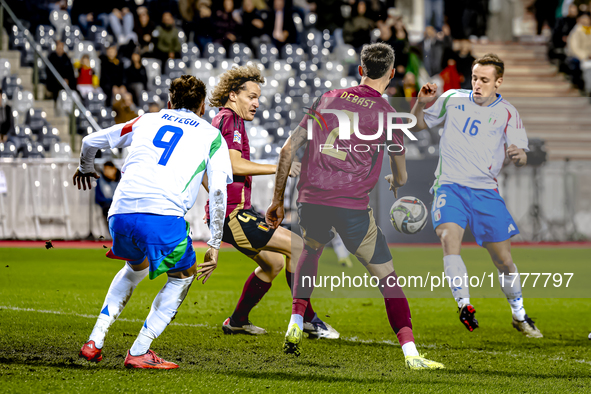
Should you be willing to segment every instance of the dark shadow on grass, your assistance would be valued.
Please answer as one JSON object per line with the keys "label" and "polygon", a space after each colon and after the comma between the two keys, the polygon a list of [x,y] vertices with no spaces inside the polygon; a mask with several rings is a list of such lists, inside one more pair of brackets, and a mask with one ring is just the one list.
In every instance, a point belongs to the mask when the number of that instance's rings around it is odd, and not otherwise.
{"label": "dark shadow on grass", "polygon": [[117,369],[121,369],[123,365],[119,366],[102,363],[100,364],[93,363],[82,360],[75,360],[71,358],[63,359],[57,359],[49,360],[38,357],[26,359],[18,358],[14,358],[0,357],[0,364],[11,366],[12,365],[33,367],[34,366],[76,370],[87,370],[106,369],[116,370]]}

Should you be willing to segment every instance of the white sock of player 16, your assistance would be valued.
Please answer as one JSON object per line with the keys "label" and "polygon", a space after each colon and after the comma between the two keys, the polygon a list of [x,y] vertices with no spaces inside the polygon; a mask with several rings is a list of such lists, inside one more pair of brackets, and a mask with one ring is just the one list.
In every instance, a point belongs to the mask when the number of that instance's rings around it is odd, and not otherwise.
{"label": "white sock of player 16", "polygon": [[466,267],[460,255],[449,255],[443,257],[445,275],[448,279],[448,283],[451,289],[454,298],[460,308],[465,305],[470,303],[469,286],[466,279],[468,275]]}
{"label": "white sock of player 16", "polygon": [[102,348],[106,334],[110,326],[118,317],[124,308],[136,287],[148,274],[149,268],[139,271],[134,271],[127,263],[118,273],[117,273],[112,282],[107,294],[99,316],[89,339],[94,341],[97,348]]}
{"label": "white sock of player 16", "polygon": [[149,314],[141,330],[130,351],[131,356],[137,356],[145,354],[148,351],[153,340],[159,336],[176,315],[178,309],[184,300],[191,285],[195,277],[182,279],[169,276],[167,282],[154,300]]}
{"label": "white sock of player 16", "polygon": [[526,313],[523,304],[522,290],[519,273],[516,266],[516,272],[512,275],[502,275],[501,271],[498,271],[501,288],[503,292],[506,296],[512,310],[512,312],[516,319],[521,321],[525,320],[525,315]]}

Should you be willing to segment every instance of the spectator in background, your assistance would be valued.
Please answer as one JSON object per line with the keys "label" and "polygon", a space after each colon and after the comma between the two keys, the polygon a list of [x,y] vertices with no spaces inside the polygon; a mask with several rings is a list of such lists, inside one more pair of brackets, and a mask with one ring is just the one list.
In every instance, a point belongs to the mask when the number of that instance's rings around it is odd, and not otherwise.
{"label": "spectator in background", "polygon": [[266,25],[269,36],[271,37],[274,44],[279,49],[288,43],[297,43],[297,33],[292,16],[293,12],[290,5],[286,4],[284,0],[273,0],[273,8],[269,15]]}
{"label": "spectator in background", "polygon": [[0,86],[0,142],[6,142],[8,134],[14,131],[14,120],[12,112],[11,106],[3,100],[2,92],[2,88]]}
{"label": "spectator in background", "polygon": [[154,32],[155,40],[154,57],[162,61],[162,65],[168,59],[180,58],[181,44],[179,38],[179,32],[175,25],[175,21],[171,12],[165,12],[162,15],[162,23],[158,26]]}
{"label": "spectator in background", "polygon": [[[120,9],[115,7],[109,15],[109,23],[112,31],[119,46],[127,44],[130,40],[137,41],[137,38],[133,31],[134,29],[134,18],[133,14],[128,6],[125,6]],[[123,4],[118,4],[119,8],[122,5],[127,5],[122,0],[118,0]]]}
{"label": "spectator in background", "polygon": [[152,34],[156,27],[154,23],[150,18],[147,8],[142,6],[137,8],[137,20],[134,24],[134,33],[136,34],[138,42],[139,50],[142,55],[150,51],[149,45],[152,43]]}
{"label": "spectator in background", "polygon": [[152,102],[149,104],[148,111],[150,113],[158,113],[161,109],[160,105],[156,102]]}
{"label": "spectator in background", "polygon": [[114,0],[101,0],[97,1],[87,0],[75,0],[71,10],[71,18],[73,23],[79,26],[84,36],[87,37],[91,26],[96,25],[107,28],[109,24],[109,15],[112,11],[114,7]]}
{"label": "spectator in background", "polygon": [[456,62],[456,67],[460,76],[461,89],[472,89],[471,80],[473,62],[475,61],[475,57],[471,54],[472,47],[472,43],[468,39],[464,39],[460,41],[460,49],[455,58]]}
{"label": "spectator in background", "polygon": [[[487,33],[487,37],[492,41],[508,42],[513,40],[513,21],[515,13],[514,10],[515,2],[512,0],[490,0],[488,9],[490,14],[488,20]],[[519,2],[519,6],[523,7],[523,4]]]}
{"label": "spectator in background", "polygon": [[113,95],[120,94],[126,91],[124,84],[123,86],[124,72],[123,66],[117,55],[117,49],[114,45],[106,49],[106,55],[100,55],[101,67],[100,85],[107,97],[106,104],[111,106]]}
{"label": "spectator in background", "polygon": [[567,52],[569,56],[567,63],[573,77],[573,81],[581,90],[583,87],[588,94],[591,90],[591,18],[589,13],[582,13],[579,17],[576,25],[571,32],[567,41]]}
{"label": "spectator in background", "polygon": [[241,37],[243,42],[251,47],[254,52],[256,46],[260,43],[260,38],[265,32],[265,28],[262,15],[260,11],[256,9],[253,0],[243,0],[242,8],[238,14],[241,28]]}
{"label": "spectator in background", "polygon": [[95,91],[95,88],[99,86],[98,78],[91,67],[90,58],[88,54],[84,54],[80,60],[78,73],[77,84],[77,88],[82,97],[84,97],[89,93]]}
{"label": "spectator in background", "polygon": [[[57,41],[56,46],[56,50],[49,55],[48,60],[55,68],[58,73],[65,81],[68,86],[72,89],[76,89],[76,79],[74,75],[74,69],[71,61],[69,57],[65,52],[64,47],[64,43],[61,41]],[[62,86],[58,81],[56,77],[50,71],[47,74],[46,88],[52,95],[54,101],[57,100],[58,92],[64,88]]]}
{"label": "spectator in background", "polygon": [[203,54],[208,43],[212,43],[212,34],[213,28],[211,4],[211,0],[197,0],[196,10],[197,9],[193,20],[195,28],[194,29],[195,35],[194,40]]}
{"label": "spectator in background", "polygon": [[346,21],[343,27],[343,38],[346,43],[352,45],[358,52],[363,45],[371,43],[371,32],[376,26],[375,22],[366,16],[367,6],[365,1],[362,0],[357,2],[352,14],[352,18]]}
{"label": "spectator in background", "polygon": [[434,26],[437,31],[441,31],[443,26],[444,18],[444,0],[424,0],[425,14],[425,26]]}
{"label": "spectator in background", "polygon": [[455,53],[451,49],[447,49],[444,54],[443,58],[444,62],[442,71],[439,73],[441,78],[443,81],[443,92],[447,91],[451,89],[460,89],[461,85],[462,77],[458,71],[456,65]]}
{"label": "spectator in background", "polygon": [[424,68],[430,76],[437,74],[441,71],[441,65],[444,48],[444,44],[440,35],[438,36],[437,32],[433,26],[427,26],[425,31],[424,40],[419,44],[419,48],[422,52],[422,56]]}
{"label": "spectator in background", "polygon": [[221,44],[228,50],[232,43],[237,42],[239,25],[233,16],[234,4],[233,0],[223,0],[223,7],[215,12],[215,18],[213,19],[214,29],[214,42]]}
{"label": "spectator in background", "polygon": [[559,4],[559,0],[536,0],[535,5],[536,12],[535,12],[537,23],[537,34],[541,35],[545,21],[548,25],[552,29],[555,25],[555,15]]}
{"label": "spectator in background", "polygon": [[558,19],[554,28],[552,38],[549,44],[549,57],[552,59],[558,59],[562,62],[566,58],[565,49],[567,44],[568,36],[577,23],[578,9],[576,4],[571,3],[568,8],[568,14]]}
{"label": "spectator in background", "polygon": [[97,185],[95,189],[95,203],[100,206],[108,228],[108,212],[112,203],[114,193],[121,179],[121,173],[112,161],[106,161],[103,166],[102,176],[97,179]]}
{"label": "spectator in background", "polygon": [[[405,72],[408,60],[410,45],[408,38],[408,35],[401,18],[394,19],[390,18],[383,22],[378,22],[378,26],[380,30],[380,40],[390,45],[394,49],[395,57],[394,68],[396,69],[396,73],[401,80]],[[391,25],[393,25],[393,30],[391,26]]]}
{"label": "spectator in background", "polygon": [[139,99],[143,90],[147,90],[147,73],[145,68],[142,64],[141,57],[138,52],[134,52],[131,57],[131,65],[125,69],[124,84],[128,90],[132,93],[134,102],[139,102]]}
{"label": "spectator in background", "polygon": [[113,103],[113,109],[116,113],[115,119],[115,123],[118,124],[127,122],[137,117],[138,115],[136,107],[134,103],[132,94],[128,92],[123,92],[120,99]]}

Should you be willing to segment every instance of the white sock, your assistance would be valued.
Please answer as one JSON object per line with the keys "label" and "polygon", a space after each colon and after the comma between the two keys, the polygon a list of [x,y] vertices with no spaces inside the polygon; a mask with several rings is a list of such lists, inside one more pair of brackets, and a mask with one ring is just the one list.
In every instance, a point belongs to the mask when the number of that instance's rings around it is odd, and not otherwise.
{"label": "white sock", "polygon": [[343,260],[349,257],[349,252],[345,246],[341,238],[338,234],[336,234],[332,241],[332,245],[336,255],[337,255],[338,261]]}
{"label": "white sock", "polygon": [[138,356],[147,353],[153,340],[157,338],[174,318],[188,291],[195,277],[182,279],[169,276],[167,282],[154,300],[149,314],[141,330],[130,351],[131,356]]}
{"label": "white sock", "polygon": [[467,282],[468,273],[465,265],[460,255],[449,255],[443,257],[445,275],[448,279],[448,283],[451,289],[454,298],[460,308],[464,305],[469,304],[469,286]]}
{"label": "white sock", "polygon": [[401,346],[405,357],[410,356],[419,356],[419,353],[416,347],[414,342],[408,342]]}
{"label": "white sock", "polygon": [[126,263],[124,267],[117,273],[112,282],[109,289],[97,320],[89,339],[94,341],[97,348],[102,348],[106,334],[111,324],[115,321],[122,311],[132,294],[135,288],[148,274],[149,268],[139,271],[135,271]]}
{"label": "white sock", "polygon": [[302,331],[303,329],[303,316],[298,314],[292,314],[291,317],[288,327],[289,330],[289,326],[290,328],[292,324],[297,324]]}
{"label": "white sock", "polygon": [[506,296],[509,303],[511,307],[513,314],[517,320],[521,321],[525,320],[525,314],[526,314],[523,303],[522,291],[519,273],[516,266],[516,272],[517,276],[511,275],[506,274],[502,276],[500,271],[498,272],[499,276],[499,282],[501,286],[502,291]]}

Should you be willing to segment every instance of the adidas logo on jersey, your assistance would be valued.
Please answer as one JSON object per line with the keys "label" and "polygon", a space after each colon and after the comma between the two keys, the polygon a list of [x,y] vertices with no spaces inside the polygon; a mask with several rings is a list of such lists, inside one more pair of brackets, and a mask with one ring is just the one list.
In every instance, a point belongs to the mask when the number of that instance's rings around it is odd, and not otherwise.
{"label": "adidas logo on jersey", "polygon": [[454,108],[458,109],[462,111],[465,111],[465,106],[463,105],[459,105],[454,107]]}
{"label": "adidas logo on jersey", "polygon": [[515,231],[516,230],[514,226],[512,225],[514,224],[510,224],[508,228],[508,233],[511,233],[511,231]]}

